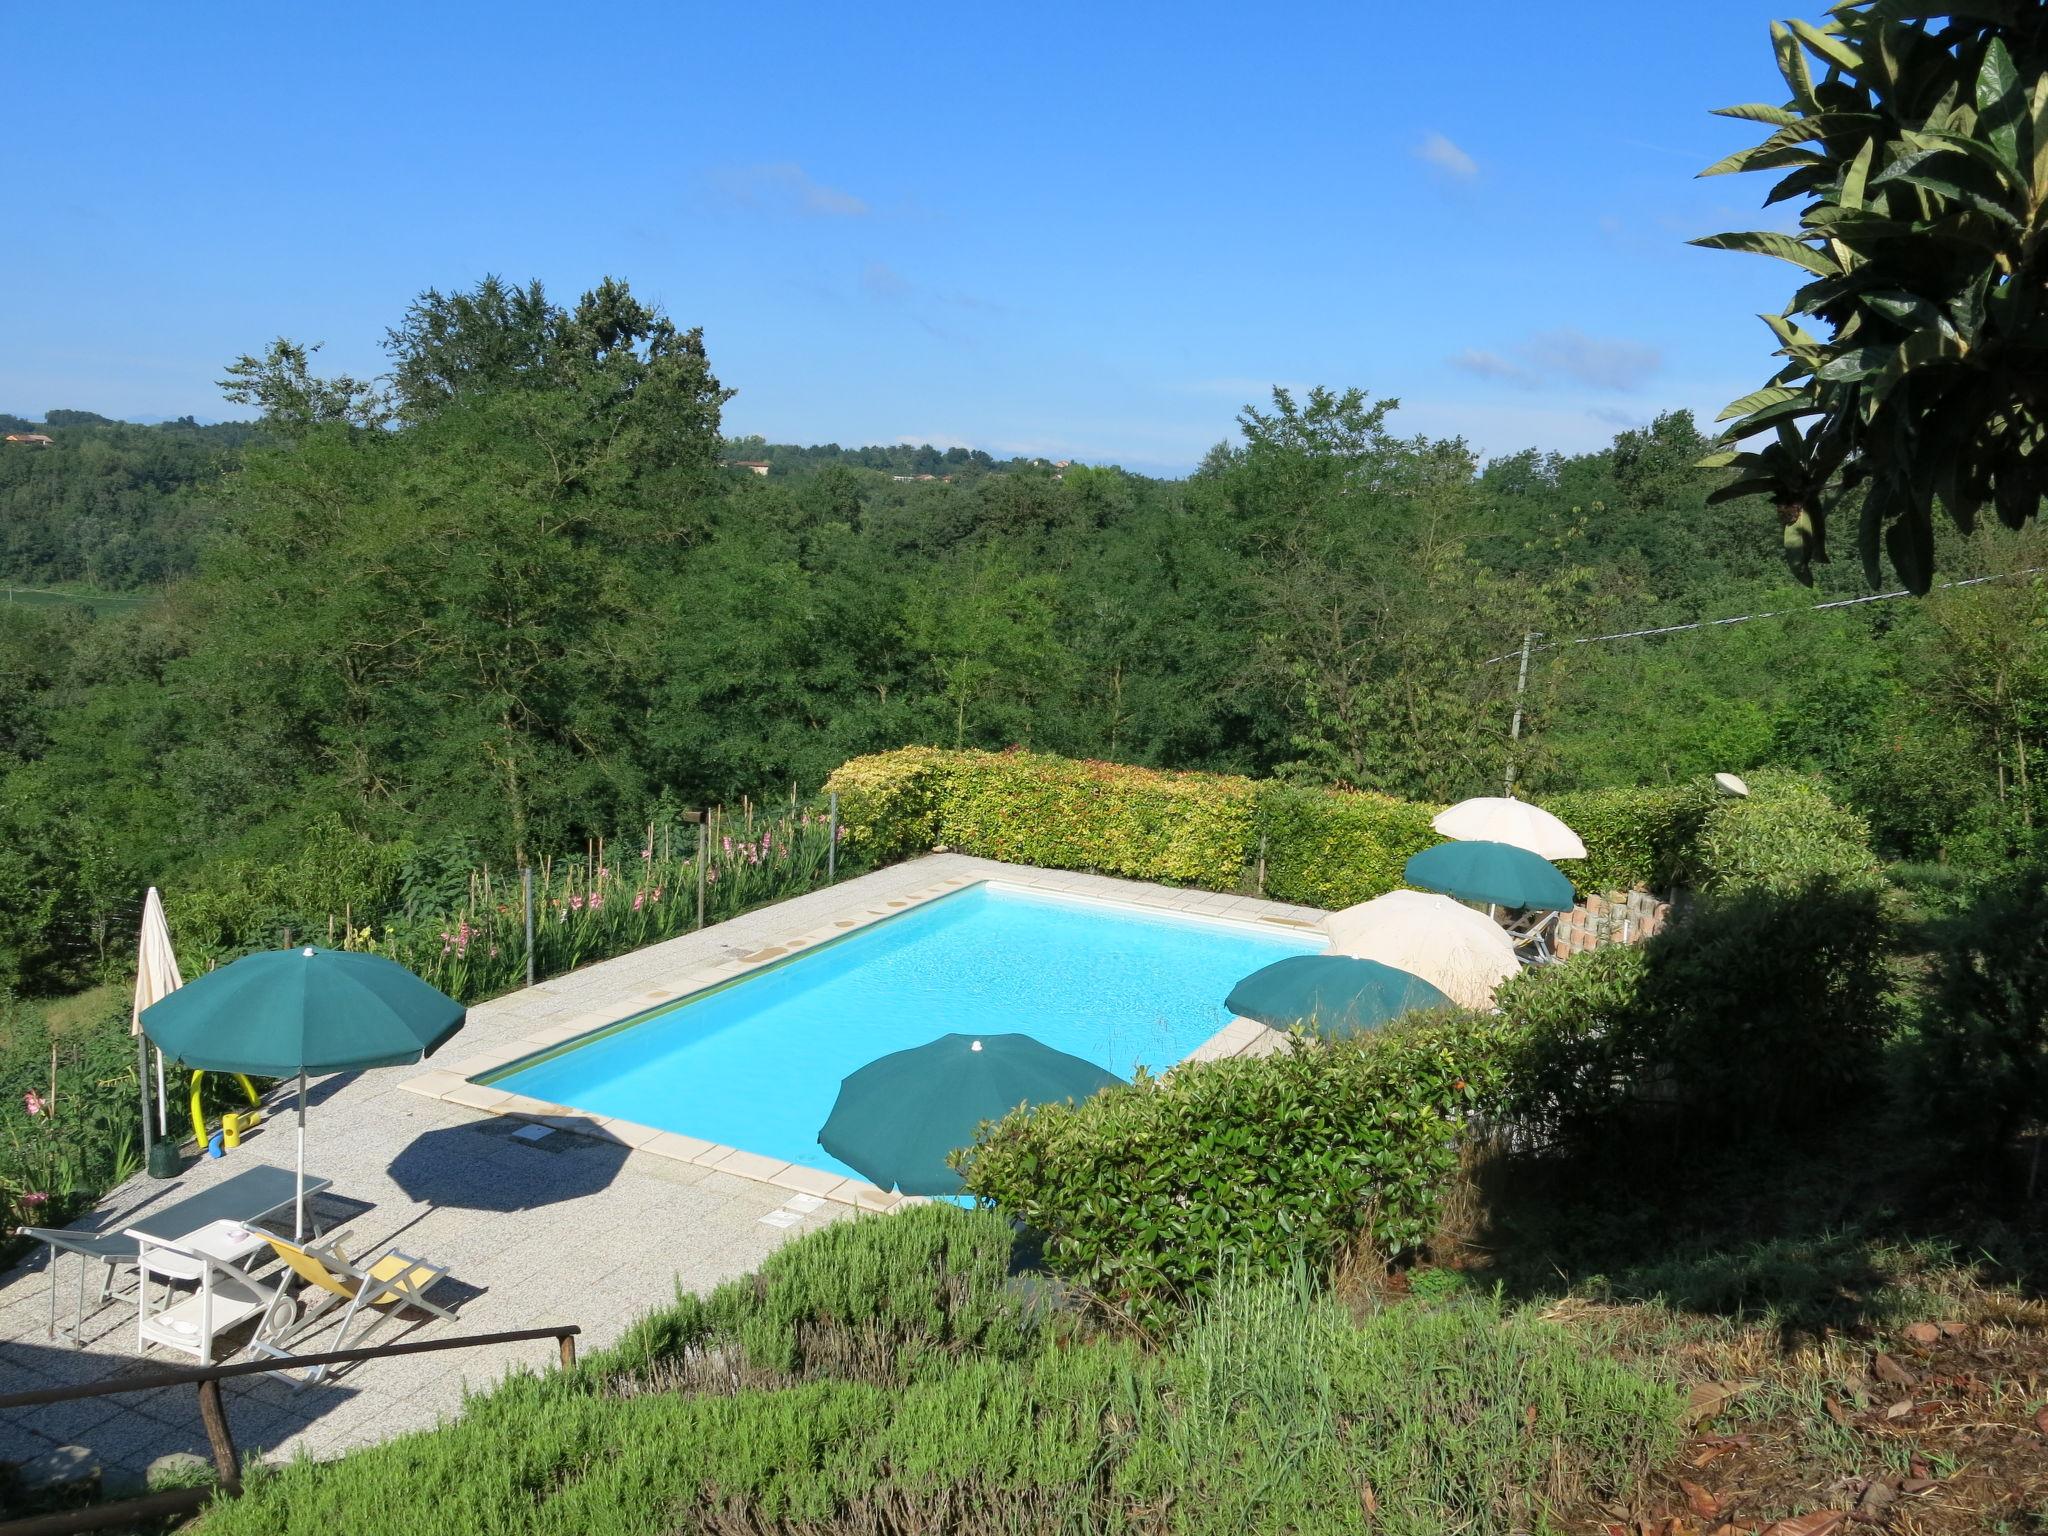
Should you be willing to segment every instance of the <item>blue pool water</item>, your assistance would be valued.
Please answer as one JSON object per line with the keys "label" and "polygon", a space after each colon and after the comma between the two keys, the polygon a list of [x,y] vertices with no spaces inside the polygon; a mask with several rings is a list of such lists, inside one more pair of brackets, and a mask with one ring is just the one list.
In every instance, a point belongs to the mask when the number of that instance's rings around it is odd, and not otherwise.
{"label": "blue pool water", "polygon": [[1222,999],[1242,976],[1283,956],[1320,951],[1320,937],[980,884],[944,897],[492,1081],[497,1087],[593,1113],[665,1129],[811,1167],[858,1177],[815,1143],[844,1077],[879,1056],[951,1033],[1023,1033],[1128,1078],[1139,1064],[1157,1073],[1181,1059],[1229,1021]]}

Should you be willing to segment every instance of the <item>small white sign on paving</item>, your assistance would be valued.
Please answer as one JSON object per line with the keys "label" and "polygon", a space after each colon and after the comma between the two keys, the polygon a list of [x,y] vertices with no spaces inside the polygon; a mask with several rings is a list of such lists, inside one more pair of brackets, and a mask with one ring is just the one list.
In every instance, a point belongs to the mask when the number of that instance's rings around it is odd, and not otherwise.
{"label": "small white sign on paving", "polygon": [[759,1218],[760,1223],[779,1228],[788,1228],[797,1225],[802,1219],[802,1213],[786,1209],[776,1209]]}

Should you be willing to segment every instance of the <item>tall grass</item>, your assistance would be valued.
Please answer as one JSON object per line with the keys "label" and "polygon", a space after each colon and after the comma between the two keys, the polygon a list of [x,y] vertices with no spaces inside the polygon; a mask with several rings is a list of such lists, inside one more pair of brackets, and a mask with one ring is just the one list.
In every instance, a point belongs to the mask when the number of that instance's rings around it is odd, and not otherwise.
{"label": "tall grass", "polygon": [[[470,1403],[460,1421],[323,1464],[304,1463],[252,1477],[246,1495],[206,1517],[208,1536],[372,1528],[387,1536],[455,1530],[550,1533],[785,1532],[1131,1533],[1135,1536],[1458,1532],[1481,1536],[1561,1530],[1564,1512],[1592,1498],[1626,1501],[1646,1467],[1676,1447],[1679,1400],[1669,1386],[1613,1360],[1593,1340],[1482,1298],[1436,1308],[1410,1302],[1356,1321],[1307,1276],[1232,1279],[1165,1349],[1043,1325],[1006,1275],[1010,1236],[998,1218],[945,1206],[833,1226],[786,1249],[757,1276],[650,1318],[615,1350],[564,1376],[518,1376]],[[832,1342],[851,1334],[897,1350],[897,1360]],[[719,1376],[715,1361],[744,1370],[747,1380]]]}
{"label": "tall grass", "polygon": [[[621,847],[598,842],[582,855],[545,859],[534,871],[534,970],[537,977],[555,976],[689,932],[697,925],[699,881],[694,829],[684,828],[680,840],[650,831],[645,841]],[[342,947],[385,953],[453,997],[470,1003],[514,989],[526,979],[525,901],[519,877],[480,868],[468,872],[465,890],[424,893],[399,910],[361,924],[345,923],[339,938]],[[707,836],[703,878],[703,921],[709,924],[825,885],[832,834],[824,814],[795,808],[785,814],[724,821]]]}

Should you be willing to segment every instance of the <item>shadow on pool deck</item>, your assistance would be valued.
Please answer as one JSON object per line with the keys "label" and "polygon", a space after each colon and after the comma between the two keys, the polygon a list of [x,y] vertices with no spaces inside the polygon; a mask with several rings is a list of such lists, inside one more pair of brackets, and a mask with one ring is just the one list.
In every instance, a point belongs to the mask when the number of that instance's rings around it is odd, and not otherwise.
{"label": "shadow on pool deck", "polygon": [[[410,1199],[434,1206],[507,1213],[588,1197],[610,1187],[624,1167],[630,1149],[614,1142],[565,1130],[535,1127],[548,1133],[534,1141],[518,1137],[529,1123],[505,1118],[427,1131],[414,1138],[389,1164],[388,1175]],[[512,1146],[531,1155],[530,1161],[512,1162],[498,1155]],[[486,1157],[492,1158],[486,1171],[478,1165]]]}

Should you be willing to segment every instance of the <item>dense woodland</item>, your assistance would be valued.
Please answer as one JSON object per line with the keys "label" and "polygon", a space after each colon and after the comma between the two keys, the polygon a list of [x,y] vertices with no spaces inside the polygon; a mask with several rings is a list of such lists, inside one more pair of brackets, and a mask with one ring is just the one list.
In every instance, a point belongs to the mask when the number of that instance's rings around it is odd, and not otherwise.
{"label": "dense woodland", "polygon": [[[1767,501],[1707,502],[1726,474],[1695,468],[1707,447],[1689,415],[1671,412],[1593,455],[1478,458],[1464,442],[1402,435],[1396,401],[1349,389],[1252,403],[1189,479],[1157,481],[1106,467],[1001,464],[955,449],[789,449],[720,435],[727,399],[700,339],[610,281],[564,308],[539,291],[488,281],[465,293],[424,293],[389,332],[390,374],[380,382],[327,378],[290,342],[234,363],[223,385],[250,425],[128,427],[78,412],[49,412],[50,447],[0,452],[0,583],[78,582],[161,594],[133,613],[0,606],[0,984],[63,986],[145,884],[186,882],[227,861],[279,859],[323,834],[420,844],[504,865],[703,803],[810,791],[845,757],[912,742],[1040,749],[1145,764],[1278,775],[1433,799],[1499,790],[1524,632],[1535,630],[1520,769],[1531,790],[1658,782],[1770,763],[1818,772],[1868,815],[1893,858],[1990,864],[2032,835],[2048,721],[2048,588],[2026,576],[1906,599],[1600,645],[1544,643],[1823,602],[1868,591],[1852,565],[1825,568],[1817,594],[1791,584]],[[2045,565],[2035,535],[1991,531],[1944,549],[1946,579]]]}

